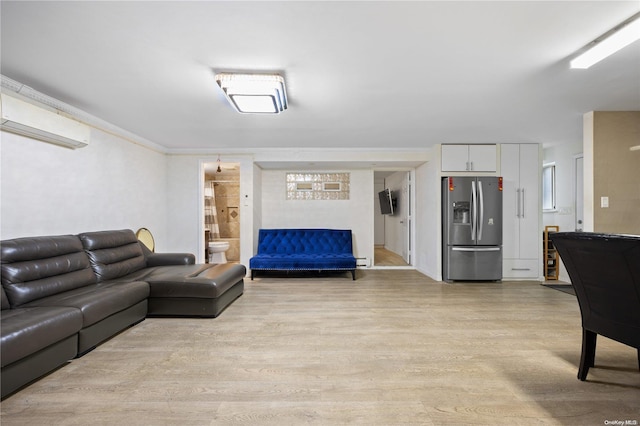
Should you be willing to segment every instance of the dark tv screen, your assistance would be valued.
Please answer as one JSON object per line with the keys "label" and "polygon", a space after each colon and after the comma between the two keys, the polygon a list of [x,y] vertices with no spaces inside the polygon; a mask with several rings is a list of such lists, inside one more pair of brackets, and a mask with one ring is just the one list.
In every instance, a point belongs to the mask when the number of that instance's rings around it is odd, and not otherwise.
{"label": "dark tv screen", "polygon": [[380,204],[381,214],[393,215],[394,212],[393,203],[391,192],[388,188],[378,193]]}

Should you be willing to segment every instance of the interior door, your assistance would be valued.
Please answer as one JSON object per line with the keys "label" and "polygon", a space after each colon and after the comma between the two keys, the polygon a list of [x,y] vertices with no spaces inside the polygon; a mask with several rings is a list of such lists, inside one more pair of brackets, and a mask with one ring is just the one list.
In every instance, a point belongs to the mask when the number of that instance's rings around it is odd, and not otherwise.
{"label": "interior door", "polygon": [[579,154],[575,159],[575,231],[579,232],[583,231],[584,221],[584,187],[583,160],[583,156]]}
{"label": "interior door", "polygon": [[411,264],[411,241],[410,237],[411,229],[411,188],[410,173],[407,172],[404,178],[402,188],[402,195],[401,199],[403,204],[402,207],[402,217],[401,221],[402,227],[402,256],[405,262],[409,265]]}

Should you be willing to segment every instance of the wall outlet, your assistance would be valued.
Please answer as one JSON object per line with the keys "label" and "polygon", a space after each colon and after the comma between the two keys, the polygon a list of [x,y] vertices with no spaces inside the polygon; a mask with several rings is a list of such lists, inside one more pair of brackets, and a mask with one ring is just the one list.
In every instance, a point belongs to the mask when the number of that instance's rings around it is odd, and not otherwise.
{"label": "wall outlet", "polygon": [[601,208],[608,208],[609,206],[609,198],[607,196],[603,196],[602,198],[601,196]]}

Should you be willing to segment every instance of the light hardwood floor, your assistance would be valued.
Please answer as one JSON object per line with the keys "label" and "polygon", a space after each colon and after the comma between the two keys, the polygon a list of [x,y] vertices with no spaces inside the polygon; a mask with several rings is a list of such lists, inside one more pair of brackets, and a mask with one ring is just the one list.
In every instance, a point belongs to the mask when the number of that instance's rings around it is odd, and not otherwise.
{"label": "light hardwood floor", "polygon": [[476,284],[466,283],[447,284],[435,282],[413,270],[358,270],[356,282],[347,274],[321,278],[261,278],[246,281],[246,293],[216,319],[148,319],[2,402],[1,425],[209,425],[244,424],[257,425],[348,424],[381,425],[408,424],[443,425],[604,425],[614,420],[640,422],[640,374],[634,349],[600,337],[595,366],[585,383],[576,378],[581,338],[579,310],[575,297],[533,282]]}
{"label": "light hardwood floor", "polygon": [[381,246],[375,246],[374,251],[374,265],[377,266],[408,266],[408,265],[401,256]]}

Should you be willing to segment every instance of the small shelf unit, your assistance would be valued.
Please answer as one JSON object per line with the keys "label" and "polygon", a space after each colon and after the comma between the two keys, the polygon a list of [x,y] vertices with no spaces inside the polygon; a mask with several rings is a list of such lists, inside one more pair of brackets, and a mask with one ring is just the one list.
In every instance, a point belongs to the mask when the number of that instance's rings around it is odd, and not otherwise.
{"label": "small shelf unit", "polygon": [[548,235],[554,232],[559,232],[559,226],[545,226],[543,237],[543,243],[544,251],[543,255],[545,280],[558,280],[559,272],[559,257],[554,245]]}

